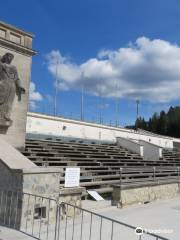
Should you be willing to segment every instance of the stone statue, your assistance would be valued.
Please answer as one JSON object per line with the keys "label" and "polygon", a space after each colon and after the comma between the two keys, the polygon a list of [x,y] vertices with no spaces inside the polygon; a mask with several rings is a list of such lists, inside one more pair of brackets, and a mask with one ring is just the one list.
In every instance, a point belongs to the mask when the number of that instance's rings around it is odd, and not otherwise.
{"label": "stone statue", "polygon": [[13,102],[16,94],[18,98],[18,101],[21,101],[21,94],[25,94],[25,89],[21,86],[21,82],[18,76],[18,74],[17,70],[15,66],[11,65],[11,63],[14,57],[14,55],[10,53],[7,53],[1,57],[0,62],[0,126],[3,127],[8,127],[12,125],[12,121],[10,117]]}

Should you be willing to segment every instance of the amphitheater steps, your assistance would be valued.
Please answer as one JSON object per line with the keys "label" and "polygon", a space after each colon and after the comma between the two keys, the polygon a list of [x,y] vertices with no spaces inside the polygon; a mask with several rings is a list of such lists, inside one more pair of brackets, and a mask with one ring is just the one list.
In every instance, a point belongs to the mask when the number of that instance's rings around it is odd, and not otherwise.
{"label": "amphitheater steps", "polygon": [[[33,139],[26,139],[26,148],[22,153],[39,166],[45,166],[60,167],[63,171],[63,175],[61,178],[60,187],[64,186],[64,176],[66,167],[73,166],[77,166],[81,168],[80,184],[88,189],[94,189],[101,193],[108,193],[112,191],[111,185],[120,181],[120,168],[124,169],[122,174],[121,172],[122,179],[128,183],[132,182],[153,181],[152,173],[155,166],[156,168],[156,178],[160,180],[166,178],[176,178],[177,174],[173,172],[175,168],[180,167],[180,151],[163,151],[163,157],[158,161],[147,161],[137,154],[131,152],[126,149],[121,148],[114,144],[105,144],[93,142],[87,142],[72,140],[68,141],[61,139],[57,139],[55,140],[50,138],[41,140]],[[159,168],[163,168],[162,172]]]}

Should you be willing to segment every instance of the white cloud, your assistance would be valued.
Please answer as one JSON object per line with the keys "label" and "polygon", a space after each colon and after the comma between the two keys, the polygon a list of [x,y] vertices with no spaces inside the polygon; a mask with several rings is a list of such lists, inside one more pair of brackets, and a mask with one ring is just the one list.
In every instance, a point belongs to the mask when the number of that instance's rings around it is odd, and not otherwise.
{"label": "white cloud", "polygon": [[49,103],[53,103],[54,100],[52,96],[48,94],[46,94],[45,97]]}
{"label": "white cloud", "polygon": [[35,110],[38,106],[37,107],[37,102],[42,101],[43,99],[42,95],[36,90],[36,86],[34,82],[31,82],[30,85],[29,100],[29,106],[31,110]]}
{"label": "white cloud", "polygon": [[139,37],[135,43],[130,43],[127,47],[114,50],[103,50],[98,53],[97,57],[89,59],[81,64],[77,64],[65,57],[58,51],[53,51],[48,54],[48,69],[54,76],[58,75],[58,87],[64,90],[81,88],[82,84],[89,93],[96,95],[101,95],[105,97],[124,97],[132,99],[142,99],[157,102],[166,102],[180,98],[180,46],[171,43],[160,39],[151,40],[145,37]]}

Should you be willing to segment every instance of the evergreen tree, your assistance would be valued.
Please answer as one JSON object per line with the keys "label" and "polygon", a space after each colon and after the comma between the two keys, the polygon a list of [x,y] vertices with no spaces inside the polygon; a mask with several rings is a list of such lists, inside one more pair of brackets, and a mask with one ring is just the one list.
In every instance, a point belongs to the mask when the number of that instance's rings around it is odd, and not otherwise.
{"label": "evergreen tree", "polygon": [[170,107],[167,113],[164,112],[166,111],[161,111],[160,114],[154,113],[152,117],[147,121],[143,120],[145,119],[140,117],[136,120],[135,124],[135,128],[137,129],[138,128],[153,132],[158,134],[170,136],[175,137],[180,137],[180,107],[178,106],[176,107]]}

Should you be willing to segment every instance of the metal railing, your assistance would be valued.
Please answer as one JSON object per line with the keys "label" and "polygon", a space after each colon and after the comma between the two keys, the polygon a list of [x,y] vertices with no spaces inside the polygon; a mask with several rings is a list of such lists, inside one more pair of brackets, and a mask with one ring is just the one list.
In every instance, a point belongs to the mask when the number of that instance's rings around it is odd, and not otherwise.
{"label": "metal railing", "polygon": [[131,168],[120,168],[119,172],[120,178],[120,185],[126,185],[137,184],[144,185],[149,183],[150,184],[155,184],[174,182],[180,182],[180,167],[135,167]]}
{"label": "metal railing", "polygon": [[93,240],[135,240],[167,240],[167,238],[164,238],[157,235],[146,232],[143,232],[143,229],[134,227],[134,226],[119,221],[99,214],[67,203],[61,203],[59,206],[58,220],[57,225],[57,240],[86,240],[84,239]]}
{"label": "metal railing", "polygon": [[82,208],[72,204],[61,202],[60,204],[57,200],[27,193],[17,192],[9,190],[0,190],[0,225],[2,225],[19,230],[37,239],[46,240],[122,240],[169,240],[165,238],[146,232],[142,233],[141,229],[119,221]]}

